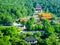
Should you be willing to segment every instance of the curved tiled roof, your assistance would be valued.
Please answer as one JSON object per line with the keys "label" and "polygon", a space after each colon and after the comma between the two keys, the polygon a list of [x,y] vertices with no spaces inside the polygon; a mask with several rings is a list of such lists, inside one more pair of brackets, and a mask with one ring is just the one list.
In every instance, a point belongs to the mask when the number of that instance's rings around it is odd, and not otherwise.
{"label": "curved tiled roof", "polygon": [[37,2],[36,7],[37,10],[38,8],[41,9],[41,7]]}
{"label": "curved tiled roof", "polygon": [[36,41],[36,38],[26,38],[24,39],[28,42],[32,42]]}
{"label": "curved tiled roof", "polygon": [[41,17],[50,18],[52,17],[50,13],[40,13],[40,15]]}

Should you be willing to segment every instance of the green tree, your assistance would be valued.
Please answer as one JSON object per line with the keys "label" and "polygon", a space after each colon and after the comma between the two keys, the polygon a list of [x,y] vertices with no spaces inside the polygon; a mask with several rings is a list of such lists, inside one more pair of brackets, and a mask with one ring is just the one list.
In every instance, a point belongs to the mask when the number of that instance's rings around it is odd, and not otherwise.
{"label": "green tree", "polygon": [[9,16],[3,15],[5,16],[1,15],[3,16],[0,16],[0,25],[9,26],[13,24],[13,19]]}
{"label": "green tree", "polygon": [[6,35],[14,36],[12,35],[17,35],[18,31],[17,27],[11,26],[0,26],[0,30],[3,34],[3,35],[7,36]]}
{"label": "green tree", "polygon": [[34,20],[33,16],[31,19],[30,17],[30,21],[29,19],[26,25],[26,27],[28,30],[32,30],[33,28]]}
{"label": "green tree", "polygon": [[38,24],[34,27],[38,30],[42,30],[43,28],[43,24]]}
{"label": "green tree", "polygon": [[54,33],[53,33],[47,38],[46,39],[46,45],[56,45],[56,41],[57,35]]}

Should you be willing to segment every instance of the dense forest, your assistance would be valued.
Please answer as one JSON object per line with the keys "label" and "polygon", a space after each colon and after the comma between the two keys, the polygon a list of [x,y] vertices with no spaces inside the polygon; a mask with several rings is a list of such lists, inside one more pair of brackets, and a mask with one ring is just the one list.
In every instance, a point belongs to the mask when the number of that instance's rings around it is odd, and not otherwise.
{"label": "dense forest", "polygon": [[[19,29],[18,31],[18,27],[12,26],[0,26],[0,45],[60,45],[60,24],[56,23],[51,23],[47,20],[45,19],[41,20],[45,23],[43,24],[37,24],[35,28],[32,26],[33,22],[34,21],[30,19],[27,23],[28,23],[26,27],[27,27],[28,31],[24,33],[24,30],[23,32],[19,32],[18,34]],[[37,41],[37,43],[33,43],[33,44],[25,40],[26,38],[35,38]],[[34,28],[36,32],[32,32],[33,31]],[[40,31],[44,31],[44,33],[42,32]],[[31,31],[31,32],[27,32],[30,31]],[[38,29],[38,33],[37,31]],[[31,23],[31,21],[32,21],[32,22]],[[29,22],[30,22],[30,23],[29,24]],[[42,25],[43,25],[43,26],[42,27]],[[21,31],[21,30],[20,29],[20,31]],[[28,39],[28,40],[29,40],[30,39]],[[33,40],[34,39],[32,39],[32,40]]]}
{"label": "dense forest", "polygon": [[[52,13],[55,14],[56,16],[60,16],[60,6],[59,6],[60,5],[60,0],[30,0],[28,1],[28,0],[3,0],[4,1],[0,0],[0,24],[2,24],[2,22],[4,23],[4,21],[7,18],[7,21],[9,19],[11,20],[11,19],[14,19],[12,21],[14,21],[16,19],[21,17],[29,16],[30,15],[30,16],[33,15],[33,13],[35,11],[35,7],[38,2],[41,5],[42,9],[45,12],[47,11]],[[8,18],[6,16],[8,16]],[[2,18],[4,18],[2,19]],[[11,18],[11,19],[10,18]],[[1,21],[2,20],[2,21]]]}
{"label": "dense forest", "polygon": [[[53,23],[52,19],[55,20],[55,17],[60,17],[60,0],[0,0],[0,45],[60,45],[60,23],[56,21],[54,22]],[[38,23],[35,23],[36,20],[35,19],[32,15],[33,15],[36,9],[35,10],[36,4],[40,4],[41,8],[42,6],[42,10],[44,13],[48,13],[47,12],[52,14],[52,18],[54,15],[54,18],[50,19],[42,18],[40,21],[40,18]],[[30,42],[24,39],[26,39],[27,38],[32,38],[36,39],[37,43],[30,44],[32,43]],[[18,19],[23,18],[28,16],[32,16],[29,20],[25,22],[25,20],[21,20],[23,21],[20,20],[16,21]],[[22,27],[16,26],[13,25],[14,22],[17,22],[19,25],[19,23],[23,24],[23,26]],[[26,27],[26,29],[22,29],[22,28],[24,25]],[[42,23],[40,23],[41,20]]]}

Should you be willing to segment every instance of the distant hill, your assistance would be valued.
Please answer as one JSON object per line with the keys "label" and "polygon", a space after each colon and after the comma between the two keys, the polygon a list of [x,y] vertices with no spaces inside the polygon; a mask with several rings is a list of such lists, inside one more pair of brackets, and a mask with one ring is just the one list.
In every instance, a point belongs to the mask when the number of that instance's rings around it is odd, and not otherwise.
{"label": "distant hill", "polygon": [[14,18],[14,20],[18,18],[23,17],[30,15],[33,15],[35,8],[35,7],[38,2],[41,6],[43,11],[47,12],[47,11],[52,13],[56,15],[56,16],[60,16],[60,0],[0,0],[0,18],[1,16],[1,15],[10,16],[13,20]]}

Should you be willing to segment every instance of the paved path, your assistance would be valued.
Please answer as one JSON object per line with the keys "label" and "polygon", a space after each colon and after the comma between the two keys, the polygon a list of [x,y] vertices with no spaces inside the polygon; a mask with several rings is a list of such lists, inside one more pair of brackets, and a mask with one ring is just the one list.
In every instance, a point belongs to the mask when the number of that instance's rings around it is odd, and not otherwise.
{"label": "paved path", "polygon": [[39,33],[40,32],[44,34],[46,32],[44,31],[20,31],[19,34],[24,33],[33,33],[31,34],[35,33]]}

